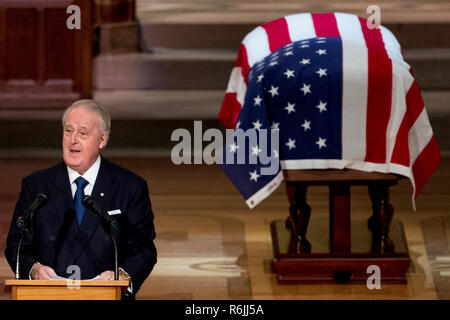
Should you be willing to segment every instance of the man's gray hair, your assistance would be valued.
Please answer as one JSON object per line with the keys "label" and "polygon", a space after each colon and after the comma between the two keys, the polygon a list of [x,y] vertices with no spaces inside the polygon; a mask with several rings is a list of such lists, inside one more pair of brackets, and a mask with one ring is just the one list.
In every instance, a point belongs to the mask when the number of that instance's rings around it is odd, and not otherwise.
{"label": "man's gray hair", "polygon": [[97,113],[100,117],[102,121],[101,127],[102,132],[110,132],[111,124],[111,116],[109,112],[103,105],[99,103],[94,100],[88,99],[83,99],[74,102],[71,106],[66,109],[63,115],[62,120],[62,124],[64,128],[66,120],[68,114],[74,109],[79,107],[83,107],[93,112]]}

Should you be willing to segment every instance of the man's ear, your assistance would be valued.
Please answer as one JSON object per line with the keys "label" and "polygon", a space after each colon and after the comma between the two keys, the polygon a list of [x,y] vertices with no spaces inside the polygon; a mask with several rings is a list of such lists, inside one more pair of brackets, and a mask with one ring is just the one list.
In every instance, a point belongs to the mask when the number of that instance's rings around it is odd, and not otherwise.
{"label": "man's ear", "polygon": [[104,132],[101,134],[99,148],[102,149],[106,146],[107,142],[108,142],[109,134],[108,132]]}

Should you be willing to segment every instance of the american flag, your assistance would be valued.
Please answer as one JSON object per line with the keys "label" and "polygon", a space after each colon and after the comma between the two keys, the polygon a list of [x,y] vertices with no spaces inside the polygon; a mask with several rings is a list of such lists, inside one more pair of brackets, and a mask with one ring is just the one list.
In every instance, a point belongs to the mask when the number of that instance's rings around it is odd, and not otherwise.
{"label": "american flag", "polygon": [[[243,38],[218,119],[228,128],[279,130],[279,151],[261,150],[256,146],[248,145],[243,148],[252,148],[254,156],[264,152],[279,159],[281,167],[274,175],[260,175],[262,164],[223,164],[222,168],[244,197],[250,209],[255,206],[274,191],[283,181],[282,170],[297,169],[340,169],[347,168],[371,172],[395,173],[408,177],[413,185],[414,200],[440,162],[440,153],[429,122],[419,88],[410,71],[410,67],[403,59],[400,45],[393,34],[383,26],[369,27],[366,20],[350,14],[338,13],[328,13],[316,14],[305,13],[286,16],[256,28]],[[235,141],[228,141],[224,153],[236,153]]]}

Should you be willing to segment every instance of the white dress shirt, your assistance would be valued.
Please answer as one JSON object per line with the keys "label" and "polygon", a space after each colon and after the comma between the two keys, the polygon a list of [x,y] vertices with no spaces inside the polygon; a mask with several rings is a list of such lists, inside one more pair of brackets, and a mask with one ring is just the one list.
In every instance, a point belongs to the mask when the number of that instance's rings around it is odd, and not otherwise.
{"label": "white dress shirt", "polygon": [[[100,166],[101,159],[100,154],[94,164],[81,176],[89,182],[88,183],[85,188],[84,190],[84,194],[87,195],[91,195],[93,190],[94,186],[100,167]],[[81,175],[76,171],[72,169],[67,166],[67,168],[72,194],[72,198],[74,198],[76,192],[77,186],[75,182],[76,179]]]}

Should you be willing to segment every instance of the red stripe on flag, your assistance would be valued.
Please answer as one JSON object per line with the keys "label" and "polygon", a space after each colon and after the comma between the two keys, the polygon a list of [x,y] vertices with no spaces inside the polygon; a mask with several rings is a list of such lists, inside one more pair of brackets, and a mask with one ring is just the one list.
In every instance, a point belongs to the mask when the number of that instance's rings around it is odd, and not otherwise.
{"label": "red stripe on flag", "polygon": [[403,119],[398,131],[394,148],[391,160],[391,162],[407,166],[411,165],[410,164],[410,158],[408,146],[408,137],[409,131],[423,110],[424,108],[424,103],[420,91],[420,89],[414,80],[406,95],[406,111]]}
{"label": "red stripe on flag", "polygon": [[340,35],[337,24],[336,19],[333,13],[320,13],[316,14],[311,14],[317,37],[340,37]]}
{"label": "red stripe on flag", "polygon": [[[239,114],[242,106],[237,99],[237,92],[229,92],[225,94],[225,95],[219,114],[218,118],[219,122],[223,124],[227,128],[234,128]],[[250,68],[248,61],[247,51],[245,45],[241,44],[239,50],[234,66],[237,67],[241,67],[241,73],[245,83],[247,78]]]}
{"label": "red stripe on flag", "polygon": [[270,50],[273,52],[282,47],[292,42],[290,38],[289,33],[288,26],[285,18],[281,18],[267,23],[262,26],[266,31],[268,36]]}
{"label": "red stripe on flag", "polygon": [[391,162],[409,167],[410,163],[409,145],[408,141],[409,127],[408,119],[408,115],[405,113],[397,134],[395,144],[391,158]]}
{"label": "red stripe on flag", "polygon": [[424,104],[418,84],[414,81],[411,86],[406,96],[407,112],[408,118],[409,128],[411,128],[421,113],[424,108]]}
{"label": "red stripe on flag", "polygon": [[223,101],[221,109],[219,114],[218,119],[226,128],[232,129],[234,128],[241,109],[241,105],[237,99],[237,93],[233,92],[225,93],[225,97]]}
{"label": "red stripe on flag", "polygon": [[242,69],[242,73],[244,80],[244,82],[246,82],[248,73],[249,73],[250,67],[248,61],[247,51],[245,45],[241,44],[239,49],[238,56],[235,62],[234,66],[237,67],[241,67]]}
{"label": "red stripe on flag", "polygon": [[368,29],[365,19],[359,18],[368,51],[368,82],[367,105],[366,134],[366,152],[365,161],[377,163],[386,163],[386,133],[391,111],[392,85],[392,63],[387,54],[381,34],[380,29]]}
{"label": "red stripe on flag", "polygon": [[439,164],[441,156],[437,143],[434,136],[432,136],[428,144],[422,151],[414,163],[412,169],[416,187],[414,197],[416,199],[418,195],[426,181],[430,178],[432,174]]}

